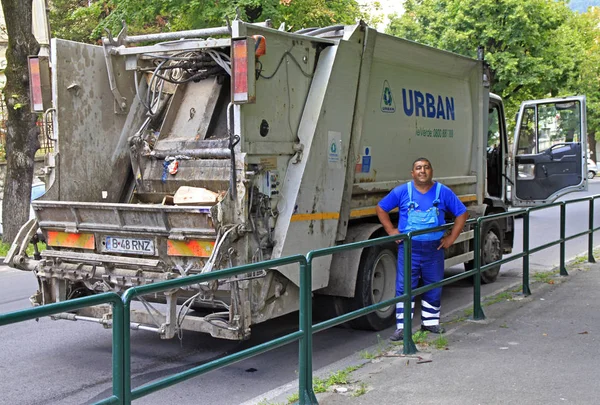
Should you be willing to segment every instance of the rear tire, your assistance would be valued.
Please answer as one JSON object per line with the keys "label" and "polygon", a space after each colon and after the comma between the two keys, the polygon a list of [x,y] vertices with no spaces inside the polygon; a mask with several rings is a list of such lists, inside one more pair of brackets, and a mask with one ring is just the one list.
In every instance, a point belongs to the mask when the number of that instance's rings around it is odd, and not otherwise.
{"label": "rear tire", "polygon": [[[483,223],[481,234],[481,266],[497,261],[502,259],[503,251],[503,242],[502,233],[498,222],[494,221],[488,221]],[[481,282],[484,284],[489,284],[495,282],[499,274],[501,265],[497,265],[486,271],[481,273]],[[465,262],[465,269],[468,271],[474,269],[474,261]]]}
{"label": "rear tire", "polygon": [[[369,306],[394,297],[396,288],[397,244],[392,244],[374,246],[365,250],[361,257],[361,262],[359,266],[355,294],[354,298],[350,302],[350,310],[355,310]],[[380,331],[394,324],[395,316],[395,305],[382,308],[357,319],[350,321],[351,328]]]}
{"label": "rear tire", "polygon": [[593,179],[595,177],[596,173],[592,171],[588,171],[587,176],[588,179]]}

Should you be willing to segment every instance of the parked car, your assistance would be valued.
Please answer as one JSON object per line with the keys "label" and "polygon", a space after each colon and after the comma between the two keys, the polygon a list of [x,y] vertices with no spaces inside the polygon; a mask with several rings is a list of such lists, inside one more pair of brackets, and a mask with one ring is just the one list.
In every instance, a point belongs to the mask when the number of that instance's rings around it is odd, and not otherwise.
{"label": "parked car", "polygon": [[592,179],[596,176],[598,169],[596,164],[593,160],[588,158],[587,161],[587,168],[588,172],[587,173],[587,177],[588,179]]}

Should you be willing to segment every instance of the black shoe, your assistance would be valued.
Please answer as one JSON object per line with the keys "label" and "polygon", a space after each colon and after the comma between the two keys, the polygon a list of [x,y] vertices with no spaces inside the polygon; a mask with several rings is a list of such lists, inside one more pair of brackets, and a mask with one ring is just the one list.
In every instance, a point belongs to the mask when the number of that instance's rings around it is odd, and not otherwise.
{"label": "black shoe", "polygon": [[403,335],[403,329],[398,329],[390,336],[389,340],[392,341],[402,341],[404,336]]}
{"label": "black shoe", "polygon": [[424,331],[430,332],[436,334],[441,334],[446,332],[444,328],[439,325],[428,326],[422,325],[421,326],[421,330]]}

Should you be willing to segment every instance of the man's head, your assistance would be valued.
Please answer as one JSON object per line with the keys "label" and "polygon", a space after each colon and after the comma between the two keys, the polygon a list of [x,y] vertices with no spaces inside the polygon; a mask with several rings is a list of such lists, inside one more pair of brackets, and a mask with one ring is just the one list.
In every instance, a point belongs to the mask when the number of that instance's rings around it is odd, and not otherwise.
{"label": "man's head", "polygon": [[433,184],[433,169],[430,161],[426,158],[420,157],[413,162],[411,173],[413,180],[416,185],[424,186]]}

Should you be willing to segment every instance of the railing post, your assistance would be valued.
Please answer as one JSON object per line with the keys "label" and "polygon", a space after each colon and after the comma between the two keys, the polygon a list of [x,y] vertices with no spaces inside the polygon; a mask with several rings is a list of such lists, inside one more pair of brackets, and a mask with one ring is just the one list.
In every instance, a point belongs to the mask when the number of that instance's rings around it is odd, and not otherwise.
{"label": "railing post", "polygon": [[565,240],[566,236],[566,207],[565,202],[561,202],[560,209],[560,237],[561,241],[560,246],[560,276],[567,276],[569,275],[566,269],[565,264],[565,248],[566,244]]}
{"label": "railing post", "polygon": [[415,344],[412,338],[412,235],[409,231],[408,238],[400,243],[404,243],[404,267],[403,271],[404,285],[404,293],[405,297],[404,302],[404,307],[403,320],[404,326],[403,349],[403,355],[410,355],[418,352]]}
{"label": "railing post", "polygon": [[122,327],[123,357],[123,395],[122,400],[124,405],[131,405],[131,358],[130,335],[130,303],[131,299],[129,294],[126,293],[133,289],[129,289],[122,297],[123,305]]}
{"label": "railing post", "polygon": [[299,342],[299,405],[315,404],[319,404],[313,391],[312,378],[312,273],[312,251],[306,256],[306,263],[300,262],[300,305],[299,320],[300,326],[303,336]]}
{"label": "railing post", "polygon": [[123,329],[124,325],[123,320],[123,316],[124,312],[122,303],[120,300],[112,303],[112,325],[113,331],[112,335],[113,343],[112,361],[113,375],[113,394],[119,398],[121,404],[123,404],[125,399],[124,378],[124,349],[123,340],[124,336]]}
{"label": "railing post", "polygon": [[479,217],[475,225],[474,236],[474,266],[476,270],[474,281],[473,315],[473,320],[483,320],[486,318],[481,305],[481,227],[482,217]]}
{"label": "railing post", "polygon": [[530,222],[530,209],[528,208],[523,219],[523,254],[524,252],[523,261],[523,276],[522,274],[523,282],[522,289],[523,295],[527,296],[531,295],[529,283],[530,258],[529,255],[529,244]]}
{"label": "railing post", "polygon": [[589,206],[589,230],[590,232],[588,236],[588,263],[596,263],[593,252],[594,244],[593,246],[594,220],[594,197],[590,197]]}

